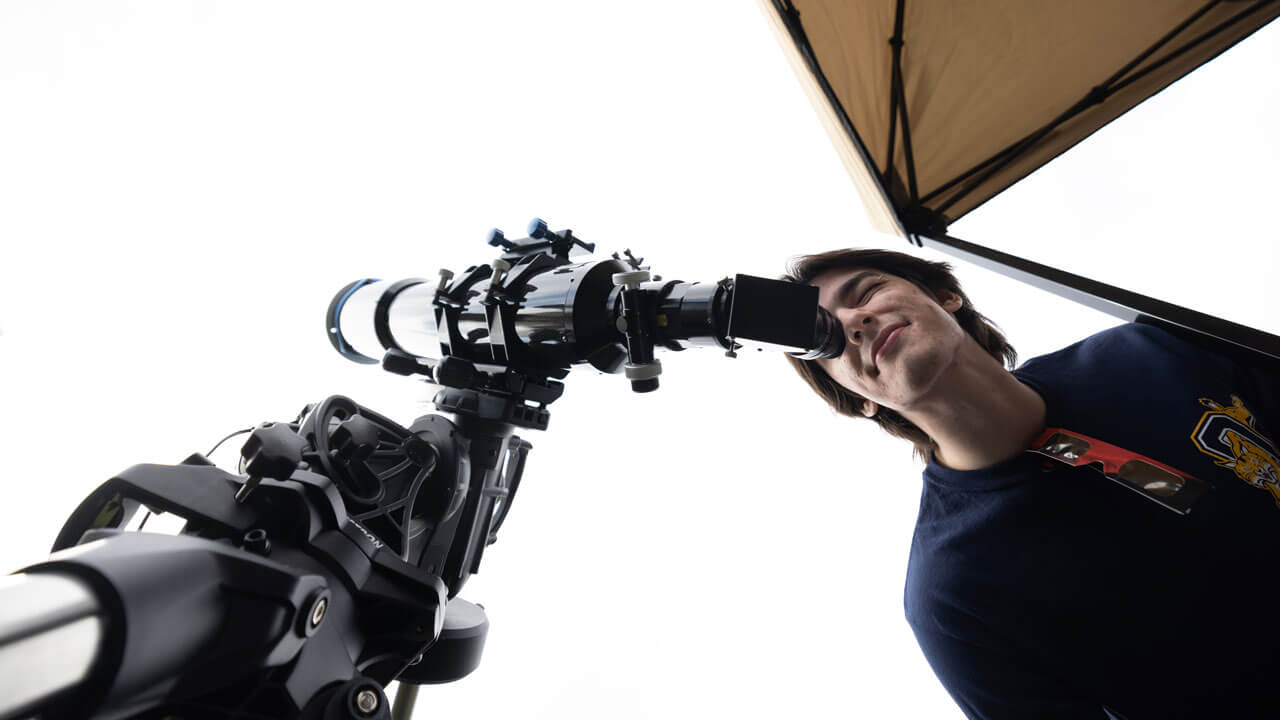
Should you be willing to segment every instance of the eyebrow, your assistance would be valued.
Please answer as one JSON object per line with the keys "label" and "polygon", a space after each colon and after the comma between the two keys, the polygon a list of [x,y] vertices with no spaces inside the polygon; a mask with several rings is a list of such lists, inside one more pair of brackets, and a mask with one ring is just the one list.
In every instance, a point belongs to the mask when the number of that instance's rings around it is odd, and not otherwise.
{"label": "eyebrow", "polygon": [[880,275],[878,271],[867,270],[855,274],[843,283],[840,287],[835,296],[837,301],[847,298],[855,291],[860,283],[869,276]]}

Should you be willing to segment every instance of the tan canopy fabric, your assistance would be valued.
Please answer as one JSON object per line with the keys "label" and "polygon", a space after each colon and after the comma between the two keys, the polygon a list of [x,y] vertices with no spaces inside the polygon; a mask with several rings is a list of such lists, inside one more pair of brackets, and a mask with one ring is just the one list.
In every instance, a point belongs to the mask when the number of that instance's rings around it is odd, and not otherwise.
{"label": "tan canopy fabric", "polygon": [[1280,15],[1280,2],[1273,0],[1075,0],[762,0],[879,229],[903,234],[934,234],[1122,114]]}

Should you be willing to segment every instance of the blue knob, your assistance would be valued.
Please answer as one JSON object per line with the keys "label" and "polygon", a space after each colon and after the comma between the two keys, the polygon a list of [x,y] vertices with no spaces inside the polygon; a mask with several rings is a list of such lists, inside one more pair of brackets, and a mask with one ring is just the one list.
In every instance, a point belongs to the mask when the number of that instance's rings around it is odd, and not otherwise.
{"label": "blue knob", "polygon": [[543,220],[539,218],[534,218],[529,225],[528,232],[530,237],[537,239],[543,239],[553,234],[549,229],[547,223]]}

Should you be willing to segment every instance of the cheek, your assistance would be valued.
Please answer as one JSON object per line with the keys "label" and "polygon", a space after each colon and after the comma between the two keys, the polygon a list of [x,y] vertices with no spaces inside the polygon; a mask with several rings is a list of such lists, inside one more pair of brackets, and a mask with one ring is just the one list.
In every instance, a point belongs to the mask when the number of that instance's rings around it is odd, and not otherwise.
{"label": "cheek", "polygon": [[842,357],[833,360],[829,359],[827,360],[817,361],[817,365],[825,372],[827,376],[833,380],[838,384],[847,388],[849,374],[846,358]]}
{"label": "cheek", "polygon": [[939,333],[939,337],[954,343],[962,341],[967,335],[966,331],[960,326],[954,315],[947,313],[943,310],[941,315],[937,318],[936,323],[940,329]]}
{"label": "cheek", "polygon": [[826,362],[821,366],[833,380],[844,388],[864,397],[870,397],[869,393],[872,389],[867,387],[864,379],[860,378],[854,371],[851,363],[848,359],[842,357],[837,363]]}

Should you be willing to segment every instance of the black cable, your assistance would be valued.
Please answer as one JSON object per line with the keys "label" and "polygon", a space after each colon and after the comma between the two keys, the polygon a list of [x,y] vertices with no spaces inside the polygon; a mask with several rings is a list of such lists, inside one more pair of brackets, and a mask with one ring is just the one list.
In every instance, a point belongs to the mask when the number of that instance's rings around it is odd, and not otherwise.
{"label": "black cable", "polygon": [[252,432],[253,428],[246,428],[244,429],[235,431],[229,434],[217,442],[205,455],[207,457],[211,456],[223,443],[234,436]]}

